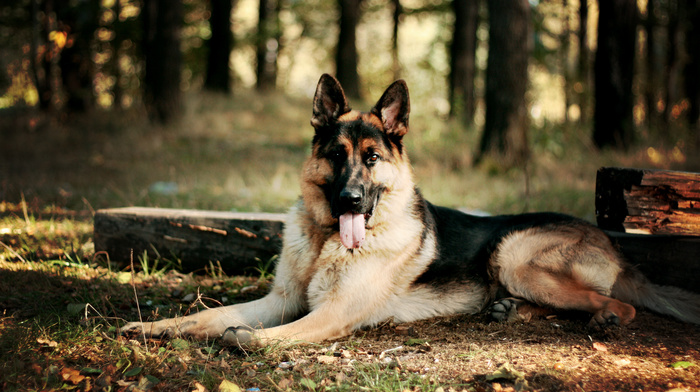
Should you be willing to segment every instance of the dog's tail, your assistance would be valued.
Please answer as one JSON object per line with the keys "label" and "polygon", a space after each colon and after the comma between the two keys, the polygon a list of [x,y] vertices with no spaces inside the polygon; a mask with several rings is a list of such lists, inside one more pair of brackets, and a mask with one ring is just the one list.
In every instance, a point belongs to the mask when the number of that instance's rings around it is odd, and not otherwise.
{"label": "dog's tail", "polygon": [[612,297],[624,302],[651,310],[660,314],[671,316],[683,321],[700,325],[700,295],[673,286],[662,286],[652,283],[640,272],[632,266],[625,266],[624,270],[619,274],[612,290]]}

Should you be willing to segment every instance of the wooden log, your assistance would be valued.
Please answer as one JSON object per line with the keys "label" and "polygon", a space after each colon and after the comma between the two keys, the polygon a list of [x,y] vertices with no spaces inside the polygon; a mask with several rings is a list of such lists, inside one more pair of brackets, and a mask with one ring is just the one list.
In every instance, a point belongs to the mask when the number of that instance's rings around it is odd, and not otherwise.
{"label": "wooden log", "polygon": [[112,262],[129,263],[133,250],[134,260],[146,252],[151,257],[159,256],[173,261],[179,260],[184,271],[200,270],[212,263],[220,263],[223,270],[232,274],[248,273],[260,263],[266,262],[280,252],[282,232],[285,218],[285,214],[217,212],[211,211],[129,207],[97,210],[94,220],[94,240],[96,253],[104,252]]}
{"label": "wooden log", "polygon": [[700,236],[700,174],[695,173],[660,170],[645,170],[621,168],[602,168],[598,170],[596,184],[596,216],[599,227],[608,230],[633,233],[660,234],[674,234],[694,236]]}
{"label": "wooden log", "polygon": [[[187,210],[177,210],[134,207],[100,210],[95,214],[95,252],[106,252],[111,260],[125,264],[129,262],[132,248],[136,257],[145,251],[152,255],[155,248],[162,257],[180,259],[185,270],[201,270],[212,261],[219,261],[223,269],[230,274],[248,273],[259,264],[257,260],[267,261],[281,250],[281,239],[285,216],[281,214],[253,214]],[[608,231],[607,233],[624,256],[657,284],[676,286],[700,293],[700,237],[668,236],[652,236]]]}

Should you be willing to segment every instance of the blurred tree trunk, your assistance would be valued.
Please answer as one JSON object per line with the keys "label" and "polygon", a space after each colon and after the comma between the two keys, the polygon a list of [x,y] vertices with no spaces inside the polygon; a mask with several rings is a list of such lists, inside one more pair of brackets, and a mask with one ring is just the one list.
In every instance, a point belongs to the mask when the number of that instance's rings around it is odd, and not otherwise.
{"label": "blurred tree trunk", "polygon": [[610,147],[617,149],[626,149],[630,147],[634,136],[633,105],[632,83],[635,53],[637,18],[637,5],[635,0],[599,0],[598,42],[595,63],[595,105],[593,139],[594,144],[599,148]]}
{"label": "blurred tree trunk", "polygon": [[569,0],[563,0],[563,13],[562,17],[563,21],[563,26],[560,40],[561,44],[561,70],[564,82],[563,88],[564,100],[564,119],[565,123],[569,123],[569,109],[572,104],[572,78],[569,61],[570,55],[570,38],[571,30],[569,18]]}
{"label": "blurred tree trunk", "polygon": [[229,64],[231,51],[233,44],[233,35],[231,29],[231,14],[234,0],[211,0],[211,14],[210,21],[211,36],[207,43],[208,47],[208,51],[206,75],[204,86],[206,90],[230,93],[231,89],[230,68]]}
{"label": "blurred tree trunk", "polygon": [[486,114],[484,130],[475,163],[480,163],[487,155],[506,167],[526,164],[529,155],[527,135],[529,123],[528,111],[525,96],[528,83],[528,68],[530,24],[529,0],[489,0],[489,50],[486,77]]}
{"label": "blurred tree trunk", "polygon": [[479,20],[478,16],[480,1],[476,0],[463,1],[453,0],[452,5],[455,18],[452,41],[450,48],[449,100],[450,106],[450,117],[459,116],[467,126],[473,122],[475,105],[474,86],[475,70],[476,72],[475,59],[477,40],[476,34]]}
{"label": "blurred tree trunk", "polygon": [[99,3],[93,2],[82,2],[74,6],[67,0],[62,0],[57,3],[58,17],[61,23],[61,28],[66,34],[66,44],[61,52],[58,64],[60,71],[62,85],[65,98],[64,111],[71,113],[80,113],[85,112],[92,108],[94,104],[93,82],[94,78],[94,71],[91,44],[98,25],[99,11]]}
{"label": "blurred tree trunk", "polygon": [[121,7],[121,0],[115,0],[113,9],[115,17],[112,26],[114,33],[114,38],[112,42],[113,48],[113,53],[111,61],[115,80],[112,90],[114,98],[113,106],[118,109],[122,108],[123,95],[122,84],[122,74],[120,64],[120,54],[122,46],[124,40],[122,31],[120,17],[122,8]]}
{"label": "blurred tree trunk", "polygon": [[667,38],[666,65],[664,72],[663,84],[665,88],[665,105],[663,115],[664,122],[668,125],[674,120],[672,111],[675,104],[679,99],[680,93],[679,89],[681,87],[679,82],[681,61],[679,54],[679,43],[682,39],[682,30],[680,27],[680,17],[683,7],[680,0],[668,0],[667,5],[668,24],[667,25]]}
{"label": "blurred tree trunk", "polygon": [[339,81],[348,97],[357,99],[360,98],[360,83],[358,71],[358,55],[356,45],[356,29],[361,17],[361,4],[363,0],[338,0],[340,12],[339,34],[338,39],[336,57],[336,77]]}
{"label": "blurred tree trunk", "polygon": [[54,110],[53,96],[52,73],[53,65],[57,51],[54,44],[49,38],[49,34],[55,27],[55,21],[54,4],[53,0],[32,0],[32,40],[30,48],[30,57],[33,82],[37,91],[39,102],[39,107],[41,111],[50,112]]}
{"label": "blurred tree trunk", "polygon": [[279,46],[280,30],[278,14],[278,6],[279,0],[259,0],[259,9],[258,30],[256,40],[256,57],[257,61],[256,72],[257,79],[256,84],[256,88],[262,91],[271,90],[275,89],[277,76],[277,62]]}
{"label": "blurred tree trunk", "polygon": [[695,147],[696,151],[700,151],[700,0],[686,0],[687,13],[688,17],[688,30],[686,34],[686,47],[688,58],[684,72],[686,95],[689,101],[688,119],[688,123],[691,130],[695,135]]}
{"label": "blurred tree trunk", "polygon": [[143,81],[145,85],[145,104],[152,121],[163,123],[167,123],[175,119],[181,113],[182,101],[180,86],[181,78],[182,55],[180,48],[180,32],[183,21],[183,11],[181,1],[155,0],[144,0],[142,9],[143,27],[143,45],[145,64],[145,72]]}
{"label": "blurred tree trunk", "polygon": [[656,52],[657,48],[655,31],[657,26],[656,9],[656,2],[659,0],[648,0],[646,8],[646,20],[644,25],[646,36],[646,56],[645,60],[646,66],[646,86],[645,93],[646,119],[648,126],[653,128],[657,125],[658,119],[658,112],[657,107],[659,87],[657,81]]}
{"label": "blurred tree trunk", "polygon": [[580,110],[580,121],[583,122],[589,120],[588,105],[590,87],[589,60],[589,51],[587,42],[588,38],[588,4],[587,0],[580,0],[579,13],[578,48],[578,57],[577,74],[578,84],[574,90],[578,95],[578,102]]}
{"label": "blurred tree trunk", "polygon": [[400,78],[401,68],[399,59],[398,44],[398,36],[400,20],[403,13],[403,8],[402,8],[400,0],[391,0],[393,7],[393,18],[392,41],[392,69],[393,79],[396,80]]}

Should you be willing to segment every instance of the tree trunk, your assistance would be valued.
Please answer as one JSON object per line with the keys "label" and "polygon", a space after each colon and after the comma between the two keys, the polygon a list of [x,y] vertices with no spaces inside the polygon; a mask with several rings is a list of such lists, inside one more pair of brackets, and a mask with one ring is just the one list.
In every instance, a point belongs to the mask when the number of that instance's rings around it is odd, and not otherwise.
{"label": "tree trunk", "polygon": [[113,54],[111,60],[111,67],[115,80],[112,91],[114,97],[113,106],[116,109],[121,109],[123,100],[122,77],[123,77],[120,65],[120,54],[124,40],[124,38],[121,26],[120,16],[122,8],[121,5],[121,0],[116,0],[114,3],[113,9],[115,17],[112,23],[112,28],[114,32],[114,38],[112,42]]}
{"label": "tree trunk", "polygon": [[[54,26],[54,4],[53,0],[32,0],[32,40],[30,48],[32,79],[38,94],[39,104],[39,109],[45,112],[50,112],[54,110],[53,99],[53,91],[51,79],[54,60],[55,47],[52,41],[48,39],[49,32],[53,30]],[[38,52],[43,43],[44,49],[42,53]]]}
{"label": "tree trunk", "polygon": [[258,31],[256,41],[256,57],[257,61],[256,74],[257,77],[256,88],[261,91],[273,90],[276,86],[277,72],[277,62],[279,46],[279,35],[280,29],[278,15],[278,0],[259,0],[259,10]]}
{"label": "tree trunk", "polygon": [[682,38],[682,30],[680,27],[680,16],[682,13],[682,5],[679,0],[669,0],[667,4],[667,12],[668,18],[667,37],[666,66],[664,72],[664,77],[663,84],[665,88],[665,95],[664,99],[665,103],[663,118],[667,128],[670,123],[678,117],[672,113],[675,103],[679,100],[680,92],[679,90],[680,86],[679,80],[681,63],[679,53],[679,42]]}
{"label": "tree trunk", "polygon": [[94,101],[93,85],[94,71],[91,46],[93,37],[97,27],[99,8],[98,3],[86,2],[71,7],[67,0],[63,0],[57,3],[58,17],[61,23],[61,29],[67,34],[66,44],[61,52],[58,64],[60,71],[62,85],[65,98],[64,111],[71,113],[80,113],[85,112],[92,108]]}
{"label": "tree trunk", "polygon": [[391,0],[394,8],[393,16],[392,43],[391,51],[392,55],[392,69],[393,79],[396,80],[400,78],[401,68],[399,59],[398,42],[398,37],[400,20],[403,13],[403,8],[402,8],[400,0]]}
{"label": "tree trunk", "polygon": [[349,98],[360,99],[360,83],[358,71],[358,55],[356,45],[356,29],[361,17],[361,6],[362,0],[339,0],[340,22],[336,58],[336,77],[343,87],[346,94]]}
{"label": "tree trunk", "polygon": [[560,38],[561,46],[560,55],[561,67],[561,71],[564,83],[563,87],[564,103],[564,122],[569,124],[569,109],[572,104],[572,93],[571,89],[572,85],[572,75],[571,75],[569,59],[570,55],[570,42],[571,28],[569,18],[569,0],[563,0],[563,24],[562,33]]}
{"label": "tree trunk", "polygon": [[145,103],[152,121],[163,123],[167,123],[175,119],[182,112],[182,102],[180,89],[182,57],[180,49],[180,31],[183,20],[182,1],[152,0],[144,0],[142,15],[144,24],[143,31],[143,44],[145,64],[145,74],[143,79],[145,86]]}
{"label": "tree trunk", "polygon": [[478,25],[478,14],[480,2],[476,0],[463,1],[453,0],[452,5],[455,18],[452,42],[450,48],[450,60],[449,91],[450,113],[451,117],[459,116],[469,126],[473,121],[475,105],[474,88],[474,81],[476,68],[475,59],[477,40],[476,33]]}
{"label": "tree trunk", "polygon": [[574,89],[578,96],[578,102],[580,109],[580,121],[585,123],[589,118],[589,103],[588,105],[590,87],[589,60],[589,51],[587,42],[588,36],[588,31],[587,27],[588,21],[588,5],[587,0],[580,0],[579,13],[578,48],[578,67],[577,65],[578,88]]}
{"label": "tree trunk", "polygon": [[523,164],[527,161],[529,154],[527,135],[529,120],[525,95],[528,82],[529,30],[529,2],[525,0],[488,0],[490,29],[489,38],[489,51],[486,75],[486,116],[483,134],[475,162],[480,163],[485,156],[489,156],[505,167],[510,167]]}
{"label": "tree trunk", "polygon": [[700,151],[700,0],[687,0],[688,30],[686,34],[686,45],[688,57],[684,74],[686,95],[689,101],[690,106],[688,112],[688,122],[689,126],[695,135],[696,151]]}
{"label": "tree trunk", "polygon": [[211,14],[210,21],[211,36],[208,42],[208,51],[206,78],[204,86],[207,90],[228,93],[231,91],[230,69],[229,63],[231,50],[233,43],[233,37],[231,29],[232,0],[211,0]]}
{"label": "tree trunk", "polygon": [[630,147],[634,134],[632,82],[633,78],[636,37],[637,17],[637,6],[635,0],[599,0],[598,42],[595,63],[595,104],[593,142],[599,148],[609,147],[624,150]]}
{"label": "tree trunk", "polygon": [[652,128],[657,125],[658,115],[657,105],[658,97],[658,91],[659,87],[657,82],[656,51],[657,50],[655,29],[657,25],[656,10],[656,2],[659,0],[648,0],[646,10],[646,20],[644,25],[646,34],[646,87],[645,94],[646,120],[649,127]]}

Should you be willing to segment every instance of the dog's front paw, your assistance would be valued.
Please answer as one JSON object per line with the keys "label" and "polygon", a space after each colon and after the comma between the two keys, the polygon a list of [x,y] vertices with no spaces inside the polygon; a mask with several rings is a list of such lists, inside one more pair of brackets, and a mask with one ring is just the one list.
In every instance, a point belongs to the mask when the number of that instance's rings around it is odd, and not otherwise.
{"label": "dog's front paw", "polygon": [[248,348],[258,346],[260,342],[255,336],[253,328],[242,326],[238,327],[228,327],[221,336],[221,340],[224,345],[242,348]]}
{"label": "dog's front paw", "polygon": [[522,304],[524,301],[520,299],[514,298],[504,298],[494,302],[491,306],[489,310],[491,317],[495,320],[499,322],[509,322],[518,321],[522,319],[518,312],[518,306]]}
{"label": "dog's front paw", "polygon": [[138,336],[155,337],[168,336],[166,337],[174,336],[174,332],[166,323],[150,322],[130,322],[121,327],[119,331],[121,335],[130,336]]}

